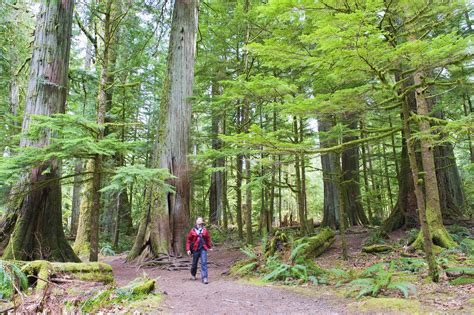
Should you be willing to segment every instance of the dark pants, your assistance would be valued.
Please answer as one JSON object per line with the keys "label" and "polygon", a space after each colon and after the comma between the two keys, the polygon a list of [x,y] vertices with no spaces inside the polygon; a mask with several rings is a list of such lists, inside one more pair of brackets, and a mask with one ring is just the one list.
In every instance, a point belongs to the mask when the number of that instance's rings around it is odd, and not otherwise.
{"label": "dark pants", "polygon": [[207,251],[203,249],[199,249],[201,250],[197,250],[193,253],[193,257],[191,271],[192,276],[196,276],[197,270],[197,265],[200,257],[201,261],[201,278],[202,280],[206,278],[208,278],[207,259]]}

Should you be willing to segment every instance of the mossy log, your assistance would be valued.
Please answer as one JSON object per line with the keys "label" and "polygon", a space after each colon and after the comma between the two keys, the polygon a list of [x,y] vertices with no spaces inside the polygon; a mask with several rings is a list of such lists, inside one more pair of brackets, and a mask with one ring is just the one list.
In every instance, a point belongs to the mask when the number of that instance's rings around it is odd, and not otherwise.
{"label": "mossy log", "polygon": [[306,257],[318,257],[323,253],[334,243],[335,239],[335,234],[333,230],[329,228],[323,228],[317,235],[309,237],[304,237],[299,239],[295,241],[295,246],[299,246],[301,244],[305,243],[308,245],[303,249],[300,254]]}
{"label": "mossy log", "polygon": [[274,236],[270,239],[267,240],[266,251],[265,256],[268,257],[272,256],[278,251],[283,249],[288,242],[288,237],[286,232],[282,229],[279,229],[274,232]]}
{"label": "mossy log", "polygon": [[101,282],[108,284],[114,281],[112,267],[108,264],[96,262],[86,263],[58,263],[41,260],[38,260],[25,263],[21,263],[23,272],[27,275],[37,277],[38,279],[36,286],[37,289],[43,289],[46,285],[48,281],[52,281],[56,278],[60,278],[60,275],[66,274],[78,280]]}
{"label": "mossy log", "polygon": [[368,253],[375,253],[388,252],[393,250],[393,248],[391,246],[383,244],[373,244],[375,245],[364,246],[362,249],[363,252]]}
{"label": "mossy log", "polygon": [[156,281],[152,279],[150,279],[139,283],[132,287],[132,291],[131,289],[133,295],[143,295],[148,294],[154,290],[155,288],[155,283]]}

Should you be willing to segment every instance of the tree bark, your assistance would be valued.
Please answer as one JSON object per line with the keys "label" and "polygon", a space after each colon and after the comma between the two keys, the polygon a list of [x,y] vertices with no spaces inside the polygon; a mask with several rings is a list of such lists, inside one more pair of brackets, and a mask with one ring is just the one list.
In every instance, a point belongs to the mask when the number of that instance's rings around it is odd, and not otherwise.
{"label": "tree bark", "polygon": [[[430,122],[426,119],[420,119],[418,124],[420,132],[424,134],[426,138],[420,139],[421,154],[424,176],[423,178],[425,191],[426,220],[430,230],[430,235],[434,244],[447,248],[453,247],[456,245],[447,232],[443,224],[440,203],[440,199],[436,174],[433,146],[431,138],[431,129]],[[415,89],[415,96],[417,108],[417,112],[419,116],[429,117],[429,109],[428,102],[425,95],[425,90],[427,88],[423,86],[424,73],[420,71],[414,73],[414,84],[419,87]],[[420,248],[421,242],[426,242],[426,234],[423,240],[422,232],[412,246]],[[412,172],[416,171],[412,169]]]}
{"label": "tree bark", "polygon": [[189,227],[190,215],[189,203],[190,199],[190,187],[187,155],[189,144],[189,136],[191,121],[191,101],[193,84],[198,12],[198,4],[196,0],[177,0],[174,5],[168,56],[167,74],[164,83],[162,100],[160,110],[160,120],[153,160],[152,167],[165,168],[175,177],[167,182],[175,189],[173,193],[166,191],[156,185],[150,185],[148,198],[146,202],[147,211],[145,211],[135,243],[128,257],[129,261],[143,254],[153,256],[163,253],[181,256],[184,252],[185,238]]}
{"label": "tree bark", "polygon": [[[324,193],[324,202],[322,226],[325,226],[337,229],[339,220],[339,214],[338,210],[340,206],[339,201],[340,201],[339,194],[340,189],[337,169],[340,168],[336,153],[330,152],[332,153],[321,154],[321,161],[323,177]],[[337,140],[332,139],[326,133],[330,131],[333,125],[333,124],[329,118],[325,118],[318,121],[320,148],[331,147],[337,145]]]}
{"label": "tree bark", "polygon": [[81,201],[82,183],[82,178],[81,174],[83,169],[83,162],[79,158],[76,162],[74,169],[75,174],[73,184],[72,200],[71,215],[70,233],[72,236],[76,236],[78,225],[80,210]]}
{"label": "tree bark", "polygon": [[[223,208],[223,173],[222,169],[217,171],[213,171],[211,175],[211,180],[209,198],[209,222],[212,224],[218,224],[221,219]],[[223,133],[222,122],[223,117],[216,109],[211,113],[212,117],[211,129],[212,127],[212,143],[211,145],[212,149],[217,151],[221,149],[222,145],[222,141],[218,137],[219,133]],[[219,157],[213,160],[212,165],[213,168],[224,168],[225,164],[225,157]],[[216,83],[213,83],[211,88],[213,98],[219,94],[219,89]]]}
{"label": "tree bark", "polygon": [[[344,198],[345,213],[349,224],[353,226],[362,224],[364,225],[368,224],[368,221],[362,206],[359,182],[359,158],[358,145],[347,148],[343,151],[341,157],[342,176],[343,180],[342,187]],[[358,136],[346,135],[343,138],[343,142],[350,142],[358,139]],[[348,126],[351,130],[357,129],[357,121],[355,120],[350,122]]]}
{"label": "tree bark", "polygon": [[[24,182],[12,192],[17,197],[13,211],[17,214],[16,224],[3,255],[3,259],[31,260],[36,259],[43,259],[59,261],[75,261],[79,260],[65,239],[62,223],[60,171],[60,162],[55,159],[51,159],[32,169],[25,177]],[[31,115],[42,115],[49,116],[59,113],[64,113],[67,93],[68,72],[71,38],[72,20],[74,1],[70,0],[42,2],[37,19],[24,117],[21,131],[25,132],[29,129],[31,122]],[[35,141],[23,137],[20,142],[21,147],[35,146],[40,147],[47,146],[50,142],[51,132],[47,131],[41,139]]]}

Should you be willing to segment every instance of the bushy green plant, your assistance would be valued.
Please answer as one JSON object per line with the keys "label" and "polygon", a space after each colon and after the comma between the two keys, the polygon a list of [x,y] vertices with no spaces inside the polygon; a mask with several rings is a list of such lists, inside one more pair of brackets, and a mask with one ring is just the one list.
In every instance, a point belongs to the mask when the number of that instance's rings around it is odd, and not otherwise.
{"label": "bushy green plant", "polygon": [[21,271],[19,267],[12,263],[6,261],[0,260],[0,299],[11,299],[15,292],[19,292],[22,290],[26,290],[28,286],[28,280],[26,275]]}
{"label": "bushy green plant", "polygon": [[104,256],[115,256],[116,253],[115,252],[110,244],[105,244],[100,250],[100,254]]}
{"label": "bushy green plant", "polygon": [[365,246],[379,244],[384,244],[386,239],[388,238],[388,237],[387,233],[382,230],[378,230],[380,229],[376,230],[375,230],[370,233],[364,243]]}
{"label": "bushy green plant", "polygon": [[359,298],[363,296],[370,295],[376,298],[380,293],[392,290],[400,290],[406,299],[408,297],[410,292],[415,293],[416,289],[411,283],[403,281],[394,281],[393,279],[394,273],[392,268],[388,268],[387,264],[383,263],[379,263],[366,268],[361,274],[361,278],[353,280],[348,284],[351,293],[356,293],[356,298]]}
{"label": "bushy green plant", "polygon": [[391,267],[392,267],[396,270],[400,271],[417,272],[422,268],[426,267],[426,263],[425,260],[419,258],[415,258],[404,257],[396,259],[395,259],[391,261]]}
{"label": "bushy green plant", "polygon": [[79,306],[82,313],[89,313],[98,311],[100,309],[109,305],[114,305],[129,301],[134,301],[142,299],[146,296],[151,295],[155,285],[155,280],[137,278],[124,287],[115,288],[110,288],[96,292],[93,296],[81,302]]}
{"label": "bushy green plant", "polygon": [[471,234],[468,228],[455,224],[450,226],[449,226],[446,228],[453,239],[455,241],[458,243],[460,243],[465,239],[471,237]]}

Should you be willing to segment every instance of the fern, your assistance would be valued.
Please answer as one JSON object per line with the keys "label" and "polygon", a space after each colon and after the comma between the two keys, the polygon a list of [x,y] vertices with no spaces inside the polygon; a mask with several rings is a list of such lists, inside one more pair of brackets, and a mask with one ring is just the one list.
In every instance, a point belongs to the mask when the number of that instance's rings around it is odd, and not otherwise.
{"label": "fern", "polygon": [[249,259],[254,260],[252,259],[257,259],[257,255],[254,249],[250,246],[245,246],[247,247],[240,248],[240,251],[246,255]]}
{"label": "fern", "polygon": [[295,259],[300,252],[308,247],[310,245],[307,243],[302,243],[296,246],[296,247],[292,249],[290,257],[290,261],[295,261]]}
{"label": "fern", "polygon": [[252,270],[256,269],[254,268],[259,264],[256,262],[251,262],[249,263],[244,265],[235,271],[236,274],[245,274]]}
{"label": "fern", "polygon": [[10,299],[13,297],[14,293],[28,288],[28,281],[27,277],[15,264],[5,261],[0,261],[0,299]]}
{"label": "fern", "polygon": [[281,264],[281,265],[271,272],[263,277],[263,280],[267,281],[274,280],[278,280],[280,279],[287,278],[289,274],[288,275],[288,271],[291,267],[290,265],[286,264]]}
{"label": "fern", "polygon": [[392,283],[387,286],[388,289],[397,289],[400,291],[401,291],[405,298],[408,298],[410,291],[414,294],[416,293],[416,288],[413,284],[406,282],[394,282],[396,283]]}

